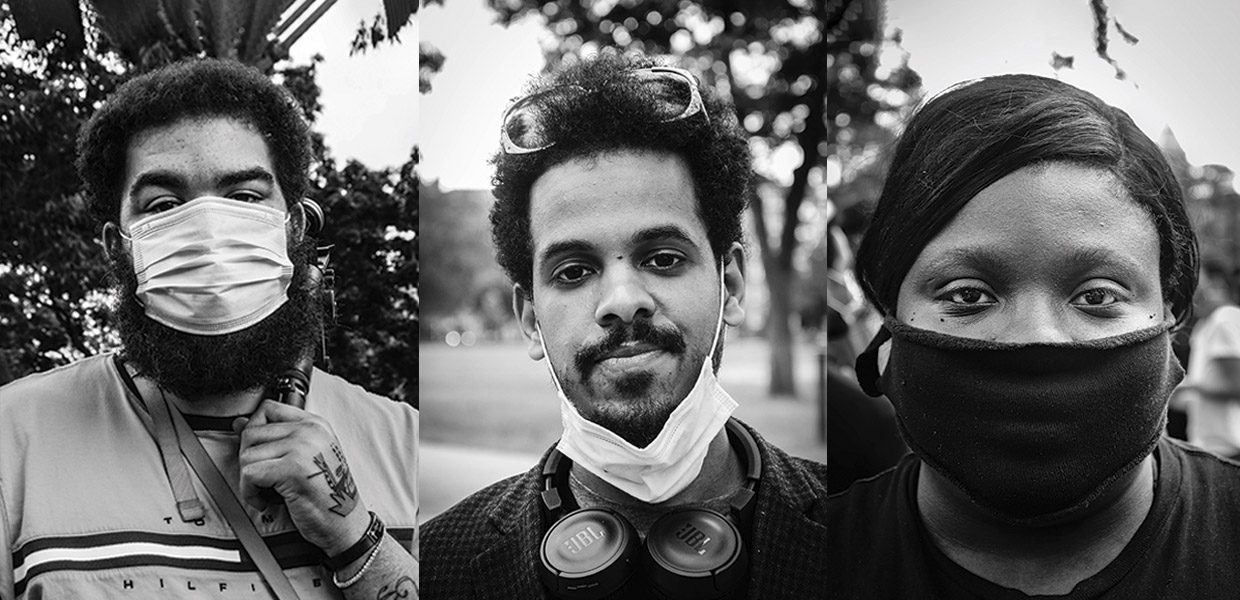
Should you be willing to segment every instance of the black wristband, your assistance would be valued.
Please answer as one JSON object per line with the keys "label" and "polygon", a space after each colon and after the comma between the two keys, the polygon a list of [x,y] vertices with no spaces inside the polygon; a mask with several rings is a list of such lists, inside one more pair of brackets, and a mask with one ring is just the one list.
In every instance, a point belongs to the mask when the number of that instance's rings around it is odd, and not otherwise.
{"label": "black wristband", "polygon": [[385,526],[375,513],[370,511],[370,524],[361,538],[351,546],[335,557],[327,557],[324,561],[324,565],[333,572],[338,571],[356,560],[366,555],[380,543],[385,531]]}

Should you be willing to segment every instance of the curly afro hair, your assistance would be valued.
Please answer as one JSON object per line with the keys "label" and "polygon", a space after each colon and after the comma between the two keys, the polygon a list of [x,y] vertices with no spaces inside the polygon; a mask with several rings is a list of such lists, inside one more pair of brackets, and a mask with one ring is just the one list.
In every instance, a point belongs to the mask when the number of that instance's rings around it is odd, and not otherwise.
{"label": "curly afro hair", "polygon": [[79,133],[77,169],[89,195],[91,213],[102,222],[115,221],[119,215],[126,156],[131,140],[140,133],[185,119],[212,118],[231,118],[252,126],[264,137],[273,159],[278,183],[286,199],[293,201],[304,196],[308,187],[308,171],[311,158],[309,128],[299,104],[287,91],[254,69],[234,61],[211,59],[189,59],[146,73],[123,84],[91,118]]}
{"label": "curly afro hair", "polygon": [[707,117],[698,114],[668,123],[651,118],[659,98],[623,74],[627,71],[658,66],[653,60],[634,55],[622,56],[608,53],[572,62],[543,79],[532,82],[526,93],[533,94],[564,86],[575,86],[588,91],[583,94],[549,96],[542,114],[552,116],[540,124],[555,145],[529,154],[508,154],[501,149],[492,159],[495,168],[493,193],[497,200],[489,214],[498,262],[513,282],[521,286],[527,295],[532,293],[533,251],[529,213],[530,191],[537,178],[557,164],[620,150],[667,152],[680,156],[687,163],[694,183],[699,212],[716,258],[724,256],[732,243],[742,241],[742,215],[750,194],[752,164],[745,136],[738,125],[733,108],[710,89],[699,85]]}

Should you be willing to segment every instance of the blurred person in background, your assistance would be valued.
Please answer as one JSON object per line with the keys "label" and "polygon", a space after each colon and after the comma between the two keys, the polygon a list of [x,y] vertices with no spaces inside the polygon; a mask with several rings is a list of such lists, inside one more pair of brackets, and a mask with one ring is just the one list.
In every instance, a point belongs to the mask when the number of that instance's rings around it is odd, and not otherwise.
{"label": "blurred person in background", "polygon": [[424,597],[436,599],[635,598],[733,598],[802,599],[821,594],[826,547],[821,510],[826,497],[824,465],[788,456],[730,415],[738,404],[720,386],[715,374],[723,357],[725,327],[743,322],[744,277],[741,218],[750,189],[751,158],[731,108],[687,71],[662,67],[643,57],[605,54],[575,61],[537,82],[506,112],[496,164],[492,231],[499,261],[513,282],[514,308],[533,360],[546,359],[561,410],[562,437],[531,470],[482,489],[424,526]]}
{"label": "blurred person in background", "polygon": [[827,272],[827,360],[825,377],[827,407],[828,489],[830,493],[843,491],[856,480],[875,475],[893,466],[908,451],[898,432],[895,414],[891,404],[884,399],[869,397],[857,384],[853,365],[858,355],[877,329],[876,318],[853,274],[854,258],[847,237],[835,221],[834,204],[828,200],[827,220],[828,267]]}
{"label": "blurred person in background", "polygon": [[301,109],[286,91],[249,67],[221,60],[186,60],[135,78],[118,88],[78,135],[79,164],[116,284],[116,315],[123,349],[23,378],[0,389],[0,598],[136,598],[229,597],[374,598],[385,593],[416,594],[416,411],[311,367],[323,322],[311,208],[302,204],[309,184],[310,138]]}
{"label": "blurred person in background", "polygon": [[1191,334],[1187,373],[1184,382],[1177,388],[1176,401],[1181,402],[1187,411],[1188,442],[1219,455],[1240,461],[1240,309],[1233,295],[1235,274],[1231,273],[1221,263],[1204,260],[1196,307],[1200,318]]}
{"label": "blurred person in background", "polygon": [[890,398],[912,453],[891,470],[828,499],[830,598],[1070,598],[1111,599],[1235,597],[1240,574],[1240,465],[1164,436],[1167,402],[1184,372],[1172,355],[1168,333],[1189,314],[1197,274],[1197,247],[1174,175],[1157,147],[1124,112],[1065,82],[1029,75],[1004,75],[964,83],[932,99],[913,116],[897,145],[873,220],[859,249],[856,266],[866,295],[885,317],[883,328],[858,361],[857,375],[865,391]]}

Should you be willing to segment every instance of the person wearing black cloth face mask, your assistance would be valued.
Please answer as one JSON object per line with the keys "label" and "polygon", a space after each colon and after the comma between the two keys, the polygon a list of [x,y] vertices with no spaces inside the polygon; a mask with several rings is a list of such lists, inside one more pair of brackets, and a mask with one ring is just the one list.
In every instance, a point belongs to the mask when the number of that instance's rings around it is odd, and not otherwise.
{"label": "person wearing black cloth face mask", "polygon": [[1187,318],[1196,281],[1198,251],[1176,180],[1161,153],[1125,113],[1066,83],[1029,75],[1007,75],[966,82],[932,99],[916,113],[899,142],[870,228],[858,252],[857,269],[866,296],[886,316],[883,329],[857,361],[858,380],[871,395],[886,394],[896,409],[902,434],[914,452],[893,469],[828,499],[829,590],[831,598],[1234,598],[1240,574],[1240,465],[1164,436],[1167,400],[1184,373],[1172,355],[1167,332]]}

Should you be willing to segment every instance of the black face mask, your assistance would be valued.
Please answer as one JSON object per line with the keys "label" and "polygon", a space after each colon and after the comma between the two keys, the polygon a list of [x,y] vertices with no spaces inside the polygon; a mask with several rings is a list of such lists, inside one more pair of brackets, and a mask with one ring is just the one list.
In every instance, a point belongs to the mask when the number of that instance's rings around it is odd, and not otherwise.
{"label": "black face mask", "polygon": [[[1167,324],[1112,337],[1081,342],[1020,344],[963,338],[916,328],[890,318],[856,364],[861,386],[873,396],[885,393],[895,406],[903,436],[910,447],[925,462],[967,494],[972,501],[1005,523],[1030,526],[1062,521],[1084,512],[1117,480],[1149,455],[1164,429],[1166,406],[1171,392],[1185,373],[1171,354]],[[892,342],[886,373],[878,374],[877,348],[889,338]]]}

